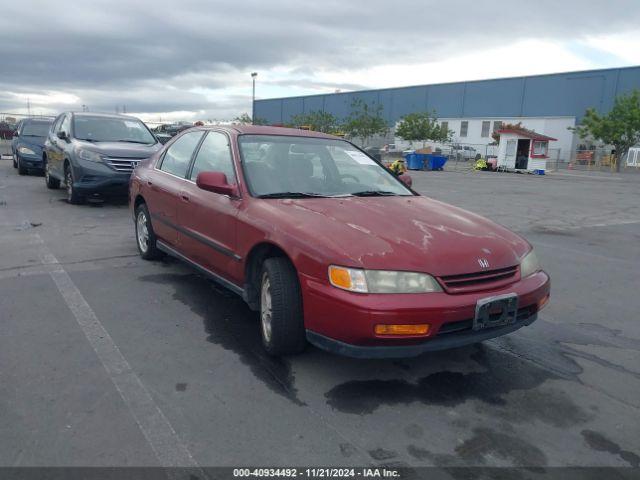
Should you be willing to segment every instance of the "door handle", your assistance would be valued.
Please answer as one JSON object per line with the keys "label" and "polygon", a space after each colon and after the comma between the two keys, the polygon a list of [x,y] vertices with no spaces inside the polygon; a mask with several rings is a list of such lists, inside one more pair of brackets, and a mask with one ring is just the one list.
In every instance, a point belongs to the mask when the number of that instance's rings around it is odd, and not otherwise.
{"label": "door handle", "polygon": [[146,181],[147,186],[152,186],[153,184],[153,182],[149,180]]}
{"label": "door handle", "polygon": [[187,203],[191,202],[190,201],[190,198],[188,194],[184,192],[181,192],[180,194],[181,200]]}

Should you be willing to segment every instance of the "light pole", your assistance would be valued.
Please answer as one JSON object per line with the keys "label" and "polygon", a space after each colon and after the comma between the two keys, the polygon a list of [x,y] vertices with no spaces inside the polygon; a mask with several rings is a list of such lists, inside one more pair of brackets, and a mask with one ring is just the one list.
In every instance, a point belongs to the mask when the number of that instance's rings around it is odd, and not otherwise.
{"label": "light pole", "polygon": [[252,121],[252,124],[255,124],[255,90],[256,78],[258,74],[257,72],[253,72],[251,73],[252,81],[252,113],[251,117]]}

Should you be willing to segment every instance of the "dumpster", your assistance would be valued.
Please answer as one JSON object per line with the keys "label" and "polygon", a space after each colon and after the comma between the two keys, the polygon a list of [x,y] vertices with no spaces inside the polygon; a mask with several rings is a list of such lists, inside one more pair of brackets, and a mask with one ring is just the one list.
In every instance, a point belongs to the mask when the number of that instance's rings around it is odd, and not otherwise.
{"label": "dumpster", "polygon": [[426,158],[425,154],[410,153],[405,156],[407,168],[411,170],[422,170],[424,167],[424,163]]}
{"label": "dumpster", "polygon": [[446,156],[437,155],[433,154],[426,154],[426,170],[442,170],[447,160]]}

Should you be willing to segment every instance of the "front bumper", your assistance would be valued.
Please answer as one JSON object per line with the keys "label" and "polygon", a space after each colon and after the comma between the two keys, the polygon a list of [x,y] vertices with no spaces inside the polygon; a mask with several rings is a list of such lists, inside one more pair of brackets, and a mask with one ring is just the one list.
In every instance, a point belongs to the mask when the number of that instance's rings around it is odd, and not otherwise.
{"label": "front bumper", "polygon": [[508,334],[533,323],[537,318],[537,314],[532,314],[525,319],[508,326],[492,328],[478,331],[462,331],[440,336],[436,336],[420,344],[403,346],[364,346],[348,344],[319,334],[309,330],[306,333],[307,340],[315,346],[335,354],[357,358],[405,358],[418,356],[427,352],[456,348]]}
{"label": "front bumper", "polygon": [[95,162],[91,162],[80,160],[74,167],[74,176],[76,179],[74,186],[75,190],[85,196],[118,195],[127,195],[129,186],[130,173],[122,172],[116,172],[104,164]]}
{"label": "front bumper", "polygon": [[42,158],[37,155],[23,154],[16,152],[16,159],[24,168],[35,169],[43,169],[44,167]]}
{"label": "front bumper", "polygon": [[[443,293],[367,295],[343,291],[301,275],[305,321],[308,341],[321,348],[345,355],[364,358],[399,357],[410,357],[429,351],[452,348],[493,338],[512,332],[535,321],[538,313],[538,303],[550,293],[550,280],[546,273],[540,272],[505,287],[489,291],[458,294]],[[508,293],[518,294],[518,319],[513,325],[473,331],[473,321],[478,300]],[[425,324],[431,325],[427,336],[379,336],[374,333],[375,324]]]}
{"label": "front bumper", "polygon": [[74,188],[83,195],[126,195],[128,191],[129,181],[129,175],[123,176],[118,175],[113,177],[91,176],[86,175],[74,183]]}

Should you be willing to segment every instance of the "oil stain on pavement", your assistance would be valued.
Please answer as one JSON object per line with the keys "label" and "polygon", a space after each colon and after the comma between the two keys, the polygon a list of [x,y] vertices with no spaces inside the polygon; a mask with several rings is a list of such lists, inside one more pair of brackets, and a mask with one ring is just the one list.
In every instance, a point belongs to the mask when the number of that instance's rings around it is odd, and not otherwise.
{"label": "oil stain on pavement", "polygon": [[[553,372],[537,367],[498,350],[479,345],[470,358],[481,367],[482,371],[466,373],[447,370],[437,371],[414,382],[403,379],[379,379],[347,381],[334,387],[325,394],[327,402],[332,408],[343,413],[363,415],[372,413],[382,406],[406,405],[415,402],[431,405],[454,407],[470,400],[476,400],[492,406],[491,413],[506,420],[518,422],[537,420],[560,427],[586,422],[592,415],[579,408],[567,395],[549,388],[543,392],[535,390],[548,380],[558,378]],[[506,396],[512,393],[525,392],[518,400],[517,413],[507,403]],[[420,435],[419,430],[414,427],[410,430],[414,438]],[[548,408],[550,401],[554,408]],[[545,402],[538,403],[543,397]]]}
{"label": "oil stain on pavement", "polygon": [[581,433],[586,443],[592,450],[610,453],[610,454],[619,456],[622,460],[626,462],[632,467],[636,468],[640,467],[640,456],[630,451],[622,449],[619,445],[607,438],[601,433],[591,430],[583,430]]}
{"label": "oil stain on pavement", "polygon": [[140,280],[161,284],[170,284],[174,289],[173,298],[188,307],[197,315],[202,318],[208,341],[237,354],[242,363],[248,366],[254,375],[273,391],[298,405],[305,405],[298,397],[290,365],[286,358],[269,357],[264,350],[261,343],[257,314],[251,311],[243,300],[232,292],[210,281],[198,274],[163,273],[143,276]]}

